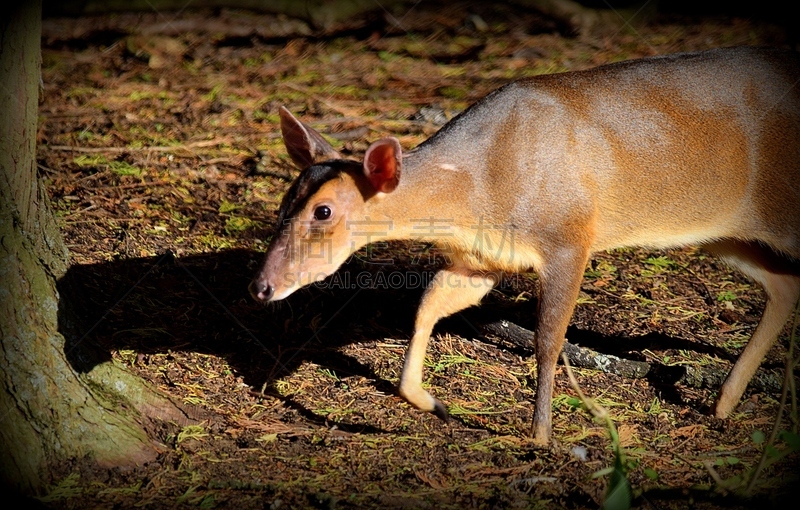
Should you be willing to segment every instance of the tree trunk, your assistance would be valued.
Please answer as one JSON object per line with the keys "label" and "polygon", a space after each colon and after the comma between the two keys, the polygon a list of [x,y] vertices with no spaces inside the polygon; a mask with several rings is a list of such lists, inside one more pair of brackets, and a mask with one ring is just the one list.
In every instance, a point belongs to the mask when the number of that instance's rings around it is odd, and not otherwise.
{"label": "tree trunk", "polygon": [[56,290],[56,280],[66,272],[67,253],[49,205],[47,194],[37,178],[35,152],[41,55],[41,1],[13,3],[0,23],[0,108],[3,118],[0,122],[0,484],[28,493],[39,492],[47,485],[52,467],[62,460],[87,457],[104,466],[139,464],[154,458],[157,453],[155,445],[143,430],[146,420],[139,411],[156,408],[174,418],[182,416],[168,400],[157,396],[142,381],[109,362],[81,375],[70,365],[64,350],[64,338],[58,330],[58,315],[65,313]]}

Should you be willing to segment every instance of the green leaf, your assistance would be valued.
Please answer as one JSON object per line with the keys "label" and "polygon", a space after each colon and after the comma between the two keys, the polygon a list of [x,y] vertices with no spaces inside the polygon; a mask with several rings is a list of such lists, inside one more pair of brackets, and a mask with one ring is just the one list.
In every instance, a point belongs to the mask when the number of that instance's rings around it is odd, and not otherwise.
{"label": "green leaf", "polygon": [[779,434],[779,438],[786,443],[791,449],[795,451],[800,450],[800,435],[787,431],[781,431]]}
{"label": "green leaf", "polygon": [[[626,510],[630,509],[632,498],[630,484],[621,468],[615,468],[612,474],[607,494],[603,506],[603,510]],[[618,457],[616,463],[620,463]]]}
{"label": "green leaf", "polygon": [[780,451],[776,449],[773,445],[767,445],[766,448],[767,456],[771,458],[779,458],[781,453]]}
{"label": "green leaf", "polygon": [[737,295],[734,292],[725,290],[727,291],[718,292],[717,297],[717,301],[720,302],[729,302],[734,300],[737,299]]}
{"label": "green leaf", "polygon": [[593,473],[591,476],[592,479],[596,479],[612,473],[614,469],[612,465],[607,467],[603,468]]}
{"label": "green leaf", "polygon": [[761,431],[760,430],[756,430],[752,433],[751,438],[752,440],[755,445],[759,445],[763,443],[764,442],[766,438],[765,434]]}

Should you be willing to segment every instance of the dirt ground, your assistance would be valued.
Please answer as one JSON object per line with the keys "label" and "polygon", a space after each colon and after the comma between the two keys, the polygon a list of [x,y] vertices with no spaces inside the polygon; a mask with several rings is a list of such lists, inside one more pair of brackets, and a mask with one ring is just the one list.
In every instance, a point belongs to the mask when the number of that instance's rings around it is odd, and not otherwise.
{"label": "dirt ground", "polygon": [[[741,44],[786,44],[782,28],[746,17],[662,15],[648,23],[580,37],[537,12],[502,5],[421,3],[409,12],[373,16],[351,28],[322,36],[284,37],[260,29],[290,27],[293,19],[226,10],[45,19],[43,38],[43,77],[38,137],[40,176],[45,179],[71,254],[72,267],[62,283],[62,298],[78,304],[83,332],[66,346],[77,366],[88,347],[126,367],[194,411],[201,420],[190,426],[167,424],[151,432],[164,449],[157,461],[138,468],[101,470],[76,460],[41,501],[49,508],[598,508],[604,500],[614,456],[608,430],[584,409],[560,364],[554,394],[554,445],[535,449],[528,436],[536,380],[531,353],[478,333],[474,325],[488,316],[530,326],[534,321],[536,280],[533,274],[510,277],[482,306],[445,320],[437,328],[426,365],[426,387],[450,407],[450,424],[411,408],[395,394],[403,357],[423,280],[442,263],[434,249],[415,252],[402,244],[380,247],[388,261],[378,264],[361,253],[345,265],[338,278],[369,274],[368,284],[306,288],[275,306],[264,307],[248,297],[247,288],[275,226],[277,205],[297,172],[286,155],[277,125],[280,104],[326,135],[339,151],[357,159],[371,141],[391,134],[408,150],[435,132],[439,124],[491,90],[518,77],[578,69],[634,57]],[[790,435],[781,434],[747,500],[740,496],[753,475],[778,412],[779,388],[749,391],[731,419],[717,420],[708,415],[715,391],[652,378],[630,379],[591,370],[575,369],[581,390],[609,411],[618,432],[636,508],[764,508],[793,496],[800,465]],[[764,301],[761,290],[700,251],[687,249],[654,253],[626,249],[598,255],[588,269],[568,339],[607,353],[664,366],[729,367],[758,322]],[[761,368],[781,380],[789,326]],[[390,274],[400,275],[407,285],[391,285]]]}

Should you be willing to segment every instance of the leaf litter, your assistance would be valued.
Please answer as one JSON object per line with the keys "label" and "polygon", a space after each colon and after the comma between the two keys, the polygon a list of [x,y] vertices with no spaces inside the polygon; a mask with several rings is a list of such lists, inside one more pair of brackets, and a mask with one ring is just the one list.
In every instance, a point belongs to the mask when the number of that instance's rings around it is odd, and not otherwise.
{"label": "leaf litter", "polygon": [[[278,127],[278,106],[284,106],[320,132],[344,155],[357,158],[375,138],[395,135],[408,150],[468,105],[509,80],[537,74],[580,69],[625,58],[738,44],[785,44],[777,28],[754,19],[662,15],[647,25],[588,38],[574,36],[531,9],[454,4],[443,10],[424,2],[398,25],[370,19],[338,33],[297,35],[305,24],[291,20],[226,10],[181,13],[157,32],[153,18],[109,15],[44,21],[43,80],[38,139],[39,167],[70,250],[69,297],[77,303],[87,336],[83,341],[194,410],[202,419],[190,427],[164,426],[150,432],[164,447],[157,461],[134,469],[101,470],[79,460],[65,466],[43,503],[50,508],[206,507],[211,508],[479,508],[532,507],[596,508],[602,504],[609,476],[595,476],[615,463],[608,434],[581,405],[561,367],[556,377],[553,448],[536,449],[528,439],[536,368],[529,354],[476,335],[470,324],[476,314],[490,314],[528,326],[534,322],[536,275],[515,275],[485,300],[484,306],[442,321],[431,344],[424,384],[455,411],[449,425],[408,407],[395,391],[422,286],[357,288],[345,285],[303,289],[285,301],[266,308],[252,301],[245,291],[273,231],[277,206],[296,173],[284,151]],[[569,333],[602,352],[643,360],[729,365],[758,321],[764,301],[760,289],[694,248],[653,253],[626,249],[597,255],[588,271]],[[635,507],[745,508],[755,500],[735,499],[718,482],[744,476],[758,461],[762,448],[752,438],[767,431],[777,411],[777,394],[748,393],[731,419],[720,421],[708,415],[714,392],[575,369],[581,389],[608,409],[622,439]],[[375,267],[364,252],[344,265],[341,274],[392,272],[428,277],[443,261],[434,249],[414,254],[402,243],[376,248],[391,262]],[[756,487],[755,502],[790,496],[797,481],[797,455],[768,466]],[[787,342],[784,336],[762,365],[765,370],[781,370]],[[293,36],[273,36],[249,27],[269,26]]]}

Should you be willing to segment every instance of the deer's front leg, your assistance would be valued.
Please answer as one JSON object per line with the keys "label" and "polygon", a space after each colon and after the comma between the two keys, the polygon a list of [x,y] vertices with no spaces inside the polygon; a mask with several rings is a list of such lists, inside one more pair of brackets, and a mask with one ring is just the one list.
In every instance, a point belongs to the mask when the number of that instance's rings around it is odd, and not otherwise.
{"label": "deer's front leg", "polygon": [[441,319],[478,303],[499,281],[499,275],[474,271],[462,266],[455,266],[438,272],[425,291],[416,317],[414,333],[408,348],[400,382],[399,393],[408,403],[421,410],[431,412],[443,420],[447,420],[448,414],[444,405],[422,388],[422,378],[423,364],[429,339],[435,324]]}
{"label": "deer's front leg", "polygon": [[579,249],[563,248],[552,252],[543,267],[539,268],[540,286],[540,298],[538,304],[538,322],[535,335],[537,368],[537,386],[532,431],[534,442],[541,445],[547,445],[550,441],[552,426],[552,397],[556,364],[565,340],[565,334],[573,312],[579,292],[585,266],[588,260],[588,251]]}

